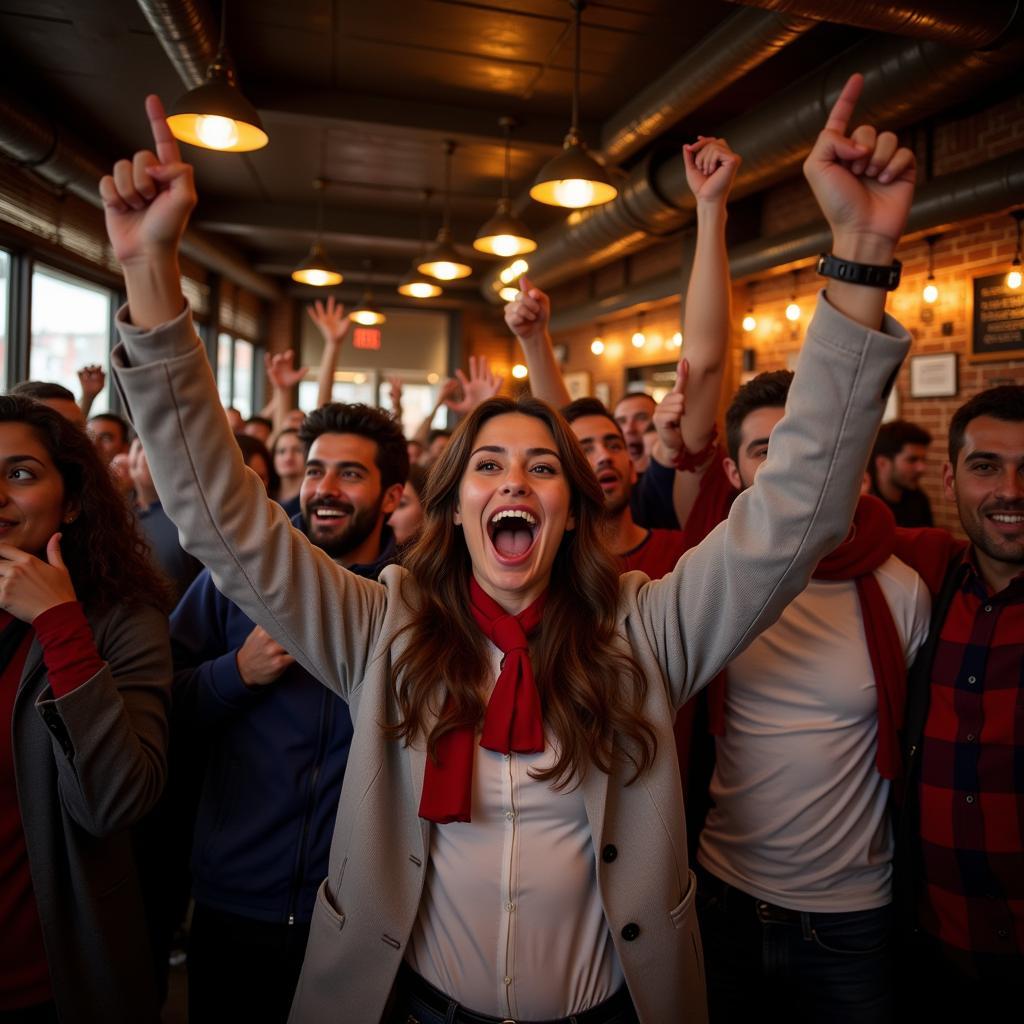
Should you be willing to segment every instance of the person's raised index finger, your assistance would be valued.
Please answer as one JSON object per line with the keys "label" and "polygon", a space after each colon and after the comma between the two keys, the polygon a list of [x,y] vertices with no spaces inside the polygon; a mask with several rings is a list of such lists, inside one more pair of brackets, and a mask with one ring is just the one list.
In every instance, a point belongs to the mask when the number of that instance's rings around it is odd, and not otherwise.
{"label": "person's raised index finger", "polygon": [[673,388],[673,392],[679,394],[685,394],[688,381],[689,369],[689,364],[687,358],[680,358],[677,367],[676,381]]}
{"label": "person's raised index finger", "polygon": [[149,119],[157,157],[161,164],[181,163],[181,155],[179,146],[168,125],[162,101],[157,95],[152,94],[146,97],[145,106],[146,112]]}
{"label": "person's raised index finger", "polygon": [[859,73],[854,73],[847,81],[831,110],[825,126],[825,130],[833,131],[841,135],[845,135],[864,84],[864,76]]}

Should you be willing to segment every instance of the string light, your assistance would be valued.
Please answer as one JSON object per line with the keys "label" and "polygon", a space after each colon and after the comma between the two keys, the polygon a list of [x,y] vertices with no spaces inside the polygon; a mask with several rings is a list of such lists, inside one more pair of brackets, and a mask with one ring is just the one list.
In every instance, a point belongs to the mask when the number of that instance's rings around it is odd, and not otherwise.
{"label": "string light", "polygon": [[941,236],[937,235],[930,235],[925,238],[928,248],[928,271],[925,285],[922,291],[922,298],[925,303],[932,304],[936,302],[939,296],[939,291],[935,283],[934,268],[934,246]]}
{"label": "string light", "polygon": [[525,379],[528,375],[528,369],[524,364],[518,363],[512,367],[511,373],[513,377],[517,379]]}
{"label": "string light", "polygon": [[753,282],[748,282],[747,286],[748,298],[748,310],[742,321],[742,328],[744,332],[749,333],[753,332],[757,326],[757,321],[753,314],[754,309],[753,292]]}
{"label": "string light", "polygon": [[671,336],[670,343],[675,348],[682,348],[682,336],[681,332],[677,331]]}
{"label": "string light", "polygon": [[797,282],[798,278],[796,270],[794,270],[790,303],[786,306],[785,315],[786,319],[795,324],[801,318],[801,310],[799,305],[796,300]]}
{"label": "string light", "polygon": [[599,356],[603,354],[605,350],[605,344],[601,337],[597,336],[592,340],[590,348],[593,354]]}

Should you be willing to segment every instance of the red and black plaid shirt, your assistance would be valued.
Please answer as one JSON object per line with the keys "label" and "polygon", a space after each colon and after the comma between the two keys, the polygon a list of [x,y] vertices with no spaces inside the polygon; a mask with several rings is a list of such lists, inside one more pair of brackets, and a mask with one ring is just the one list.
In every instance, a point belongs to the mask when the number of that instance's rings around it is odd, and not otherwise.
{"label": "red and black plaid shirt", "polygon": [[920,819],[924,874],[921,925],[973,974],[1005,976],[1007,968],[1024,956],[1024,573],[996,595],[989,592],[969,551],[960,569],[961,577],[940,635],[931,677],[930,704],[921,748]]}

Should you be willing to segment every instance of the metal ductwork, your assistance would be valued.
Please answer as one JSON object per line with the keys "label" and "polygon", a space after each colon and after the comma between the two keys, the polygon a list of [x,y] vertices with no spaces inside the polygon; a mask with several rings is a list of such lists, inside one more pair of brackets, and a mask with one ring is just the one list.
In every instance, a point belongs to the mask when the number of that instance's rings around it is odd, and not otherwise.
{"label": "metal ductwork", "polygon": [[[716,128],[745,159],[732,194],[736,197],[755,192],[792,174],[808,152],[845,80],[855,71],[863,71],[865,82],[858,119],[898,128],[959,100],[1006,71],[1019,68],[1024,55],[1024,41],[1019,33],[997,50],[968,52],[941,43],[885,38],[867,40],[797,82],[750,113]],[[547,288],[619,257],[638,250],[687,224],[694,204],[678,152],[658,152],[634,168],[619,196],[609,204],[572,214],[563,224],[540,235],[538,251],[529,259],[531,278]],[[497,268],[486,278],[482,286],[485,296],[496,302]]]}
{"label": "metal ductwork", "polygon": [[[1024,190],[1024,154],[1022,150],[961,171],[934,179],[918,189],[909,216],[905,234],[928,231],[961,221],[999,212],[1020,203]],[[729,255],[730,273],[734,280],[811,257],[830,248],[831,236],[827,227],[819,220],[791,231],[767,238],[756,239],[733,248]],[[607,296],[552,314],[551,326],[553,333],[573,329],[644,303],[655,302],[680,295],[685,282],[681,271],[675,271],[637,284]]]}
{"label": "metal ductwork", "polygon": [[[27,104],[22,98],[5,87],[0,87],[0,151],[19,167],[31,170],[50,183],[75,194],[97,208],[102,206],[98,191],[99,179],[110,170],[112,163],[61,128],[47,116]],[[184,254],[266,299],[275,300],[281,297],[281,291],[272,280],[253,271],[238,253],[197,230],[187,229],[181,247]]]}
{"label": "metal ductwork", "polygon": [[876,0],[729,0],[745,7],[786,15],[923,39],[929,39],[969,49],[983,49],[996,45],[1008,30],[1019,12],[1020,0],[987,0],[981,3],[966,3],[962,0],[919,0],[913,3],[880,2]]}
{"label": "metal ductwork", "polygon": [[[138,0],[138,5],[187,90],[195,88],[205,83],[207,69],[217,54],[218,28],[212,15],[203,0]],[[234,70],[230,56],[225,54],[226,63]]]}

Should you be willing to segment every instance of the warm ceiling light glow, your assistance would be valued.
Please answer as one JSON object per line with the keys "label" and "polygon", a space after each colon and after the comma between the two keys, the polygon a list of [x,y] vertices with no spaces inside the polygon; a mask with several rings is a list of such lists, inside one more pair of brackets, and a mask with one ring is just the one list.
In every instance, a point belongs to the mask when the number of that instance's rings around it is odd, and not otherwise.
{"label": "warm ceiling light glow", "polygon": [[799,305],[794,301],[786,306],[785,315],[788,321],[794,322],[800,320],[801,312]]}
{"label": "warm ceiling light glow", "polygon": [[301,267],[292,272],[291,278],[297,282],[319,287],[333,286],[342,283],[344,277],[336,271],[317,267]]}
{"label": "warm ceiling light glow", "polygon": [[364,326],[374,326],[382,324],[386,321],[386,316],[381,312],[371,307],[364,307],[354,311],[349,315],[353,321]]}
{"label": "warm ceiling light glow", "polygon": [[514,118],[505,116],[498,120],[504,132],[504,168],[502,180],[502,194],[495,213],[478,232],[473,244],[475,249],[502,257],[507,257],[533,251],[537,248],[537,243],[523,221],[513,215],[509,193],[511,173],[511,132],[515,122]]}
{"label": "warm ceiling light glow", "polygon": [[510,265],[502,270],[499,275],[500,281],[504,284],[510,284],[517,276],[514,269],[514,265]]}
{"label": "warm ceiling light glow", "polygon": [[196,133],[207,147],[221,150],[229,149],[238,142],[239,134],[237,126],[233,119],[218,115],[199,115],[195,121]]}
{"label": "warm ceiling light glow", "polygon": [[677,331],[672,336],[670,340],[672,346],[677,348],[681,348],[682,344],[682,337],[681,332]]}
{"label": "warm ceiling light glow", "polygon": [[646,337],[644,333],[638,330],[639,331],[634,332],[631,338],[633,346],[639,349],[644,347],[646,343]]}
{"label": "warm ceiling light glow", "polygon": [[528,370],[525,365],[518,363],[512,367],[511,373],[513,377],[517,379],[525,379],[528,374]]}
{"label": "warm ceiling light glow", "polygon": [[518,298],[519,294],[519,290],[512,286],[507,286],[500,289],[499,295],[502,300],[506,302],[511,302]]}
{"label": "warm ceiling light glow", "polygon": [[598,337],[593,340],[590,347],[591,351],[594,355],[601,355],[605,350],[605,345],[602,339]]}
{"label": "warm ceiling light glow", "polygon": [[753,332],[757,326],[757,320],[753,315],[748,313],[743,319],[742,324],[742,329],[748,333]]}
{"label": "warm ceiling light glow", "polygon": [[1006,284],[1009,289],[1017,289],[1021,287],[1022,281],[1022,276],[1021,271],[1015,269],[1008,273],[1006,279]]}
{"label": "warm ceiling light glow", "polygon": [[469,266],[448,260],[428,261],[419,265],[418,270],[439,280],[448,281],[459,279],[470,275],[473,271]]}
{"label": "warm ceiling light glow", "polygon": [[436,372],[432,372],[427,375],[427,382],[432,385],[437,383],[440,379],[438,374]]}
{"label": "warm ceiling light glow", "polygon": [[516,259],[511,265],[514,277],[519,277],[528,272],[529,268],[529,264],[524,259]]}
{"label": "warm ceiling light glow", "polygon": [[933,304],[938,299],[939,293],[937,286],[930,280],[925,286],[922,292],[922,297],[925,303]]}
{"label": "warm ceiling light glow", "polygon": [[430,298],[438,296],[442,293],[442,288],[438,285],[425,281],[416,281],[414,280],[399,286],[398,291],[402,294],[416,298]]}

